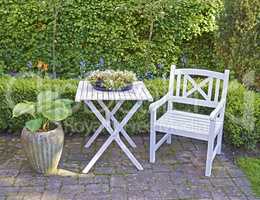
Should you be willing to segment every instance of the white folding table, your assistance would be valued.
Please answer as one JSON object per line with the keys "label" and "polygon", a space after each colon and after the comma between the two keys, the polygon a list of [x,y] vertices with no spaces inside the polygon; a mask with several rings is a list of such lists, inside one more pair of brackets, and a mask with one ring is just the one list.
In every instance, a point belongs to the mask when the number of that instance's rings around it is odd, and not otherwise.
{"label": "white folding table", "polygon": [[[88,141],[84,147],[89,148],[94,141],[98,136],[104,128],[109,132],[110,136],[102,146],[84,169],[82,173],[88,173],[91,168],[108,147],[114,140],[137,168],[137,169],[142,170],[144,169],[120,138],[121,134],[131,146],[135,148],[137,146],[127,133],[124,127],[130,119],[139,108],[142,104],[143,101],[154,101],[151,95],[145,86],[143,82],[139,81],[134,83],[132,89],[127,91],[99,91],[94,89],[91,84],[86,81],[80,81],[78,87],[75,99],[76,102],[83,102],[86,104],[99,120],[102,123],[99,127]],[[120,123],[115,117],[116,112],[118,111],[124,102],[125,101],[135,101],[135,103]],[[110,101],[116,101],[115,107],[111,111],[105,103],[105,102]],[[104,117],[94,104],[95,100],[101,107],[105,113]]]}

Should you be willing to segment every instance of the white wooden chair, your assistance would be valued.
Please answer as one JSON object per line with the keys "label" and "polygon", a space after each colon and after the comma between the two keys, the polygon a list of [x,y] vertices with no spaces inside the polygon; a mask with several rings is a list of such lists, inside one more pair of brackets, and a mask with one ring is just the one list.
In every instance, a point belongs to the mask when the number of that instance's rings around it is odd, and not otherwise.
{"label": "white wooden chair", "polygon": [[[223,73],[216,72],[200,69],[176,69],[175,64],[171,68],[169,87],[169,91],[164,97],[150,105],[149,109],[151,114],[150,123],[150,162],[155,162],[155,154],[158,149],[165,141],[169,144],[171,143],[171,135],[177,135],[202,140],[208,142],[205,176],[211,176],[212,163],[216,155],[221,153],[221,148],[225,106],[228,86],[229,70],[227,70]],[[174,103],[188,104],[196,106],[209,107],[214,109],[209,116],[207,115],[182,111],[174,109]],[[157,120],[157,109],[167,103],[167,111]],[[156,141],[156,132],[161,132],[166,134],[157,142]],[[203,79],[200,83],[196,83],[194,76],[199,78],[199,80]],[[207,88],[207,93],[202,89]],[[197,98],[199,94],[202,98]],[[220,94],[221,87],[223,92]],[[189,84],[193,87],[190,89]]]}

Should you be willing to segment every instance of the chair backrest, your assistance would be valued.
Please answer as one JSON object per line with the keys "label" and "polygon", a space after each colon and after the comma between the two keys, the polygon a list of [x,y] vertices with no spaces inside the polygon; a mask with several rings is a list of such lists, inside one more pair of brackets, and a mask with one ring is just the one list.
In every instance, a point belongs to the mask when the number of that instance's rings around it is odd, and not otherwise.
{"label": "chair backrest", "polygon": [[192,69],[188,68],[184,69],[176,69],[176,65],[172,65],[171,69],[169,87],[169,94],[173,101],[180,103],[196,105],[200,106],[213,107],[213,108],[217,106],[218,102],[222,99],[226,100],[228,85],[229,74],[229,70],[227,70],[223,73],[217,72],[201,69]]}

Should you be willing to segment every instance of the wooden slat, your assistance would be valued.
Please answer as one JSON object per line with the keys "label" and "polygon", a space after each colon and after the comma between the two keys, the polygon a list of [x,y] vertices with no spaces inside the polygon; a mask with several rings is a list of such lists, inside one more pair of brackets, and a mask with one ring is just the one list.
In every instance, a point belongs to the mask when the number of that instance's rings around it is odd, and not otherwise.
{"label": "wooden slat", "polygon": [[103,100],[105,98],[103,96],[104,92],[102,91],[97,90],[99,91],[97,91],[96,89],[97,95],[97,100]]}
{"label": "wooden slat", "polygon": [[81,100],[81,95],[83,88],[83,81],[80,81],[78,85],[77,92],[76,93],[75,100],[76,102],[80,102]]}
{"label": "wooden slat", "polygon": [[131,99],[131,96],[129,91],[126,91],[124,92],[125,100],[130,99]]}
{"label": "wooden slat", "polygon": [[177,97],[171,97],[170,100],[171,101],[178,103],[187,104],[201,106],[211,107],[213,108],[217,106],[217,103],[212,101],[208,101],[200,99],[193,98]]}
{"label": "wooden slat", "polygon": [[84,80],[83,85],[81,97],[82,100],[85,100],[86,98],[87,91],[87,87],[88,83],[85,81]]}
{"label": "wooden slat", "polygon": [[109,92],[105,91],[103,93],[103,100],[109,100]]}
{"label": "wooden slat", "polygon": [[221,79],[223,80],[224,78],[224,74],[219,72],[217,72],[201,69],[176,69],[176,71],[175,69],[176,73],[186,74],[193,75],[199,75],[208,77],[212,77],[216,78]]}
{"label": "wooden slat", "polygon": [[220,83],[220,79],[216,79],[216,83],[215,90],[214,102],[218,102],[219,97]]}
{"label": "wooden slat", "polygon": [[186,97],[187,95],[187,76],[185,73],[184,77],[183,86],[183,96]]}
{"label": "wooden slat", "polygon": [[153,101],[153,97],[152,96],[148,90],[145,86],[143,82],[142,84],[142,88],[146,96],[146,99],[150,101]]}
{"label": "wooden slat", "polygon": [[80,81],[78,87],[75,99],[76,101],[95,100],[147,100],[152,101],[153,99],[151,95],[145,86],[143,82],[138,82],[134,83],[132,90],[119,92],[117,91],[109,91],[111,92],[103,91],[99,91],[94,89],[91,84],[86,81]]}
{"label": "wooden slat", "polygon": [[112,92],[108,92],[108,96],[109,100],[113,100],[115,97],[114,98],[114,93]]}
{"label": "wooden slat", "polygon": [[180,90],[181,84],[180,86],[181,80],[181,75],[180,72],[177,76],[177,80],[176,91],[176,96],[180,96]]}
{"label": "wooden slat", "polygon": [[[114,100],[120,100],[120,97],[119,92],[112,92],[114,97],[113,101]],[[111,98],[111,100],[112,100],[112,99]]]}
{"label": "wooden slat", "polygon": [[133,90],[136,96],[136,100],[142,100],[142,97],[139,90],[139,82],[138,84],[134,84],[133,86]]}
{"label": "wooden slat", "polygon": [[98,97],[97,90],[96,90],[93,88],[91,92],[92,92],[92,99],[90,100],[98,100]]}
{"label": "wooden slat", "polygon": [[132,100],[136,99],[136,96],[132,88],[129,92],[130,98],[130,100]]}
{"label": "wooden slat", "polygon": [[87,90],[88,90],[86,100],[91,100],[92,98],[92,92],[93,88],[91,84],[88,83]]}
{"label": "wooden slat", "polygon": [[208,100],[211,100],[212,98],[212,94],[213,82],[213,78],[210,78],[209,80],[208,93]]}

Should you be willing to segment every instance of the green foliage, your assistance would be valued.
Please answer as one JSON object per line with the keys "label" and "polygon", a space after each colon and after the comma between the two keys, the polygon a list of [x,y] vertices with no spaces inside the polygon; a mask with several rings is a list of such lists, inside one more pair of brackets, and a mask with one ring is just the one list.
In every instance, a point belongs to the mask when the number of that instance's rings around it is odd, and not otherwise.
{"label": "green foliage", "polygon": [[242,157],[238,159],[237,158],[236,162],[238,165],[244,172],[250,181],[253,192],[257,195],[256,196],[260,197],[260,160],[259,158],[254,158],[246,157],[242,158]]}
{"label": "green foliage", "polygon": [[40,92],[37,96],[37,101],[36,103],[30,102],[20,103],[16,104],[14,108],[13,109],[13,117],[18,117],[25,114],[30,114],[33,118],[34,119],[28,121],[25,123],[25,127],[27,128],[33,133],[37,131],[41,128],[45,131],[49,131],[49,123],[51,122],[55,123],[63,120],[72,114],[70,103],[71,104],[74,102],[68,99],[58,99],[59,95],[59,93],[58,92],[48,91],[42,91],[44,92]]}
{"label": "green foliage", "polygon": [[32,102],[27,102],[25,103],[20,103],[15,106],[13,110],[13,117],[18,117],[24,114],[27,114],[34,115],[36,110],[35,108],[35,104]]}
{"label": "green foliage", "polygon": [[223,72],[226,68],[222,63],[218,56],[217,57],[216,49],[217,31],[213,32],[204,34],[184,43],[181,50],[182,54],[178,62],[178,66],[188,68],[186,67],[201,68],[210,70]]}
{"label": "green foliage", "polygon": [[247,90],[246,87],[240,84],[236,81],[230,82],[229,88],[228,99],[226,113],[224,131],[225,129],[225,135],[228,141],[237,147],[244,146],[251,148],[255,147],[256,143],[260,141],[260,97],[259,93],[256,93],[252,91]]}
{"label": "green foliage", "polygon": [[[260,47],[259,43],[260,39],[260,0],[225,0],[225,8],[220,20],[219,24],[220,28],[219,32],[219,36],[217,44],[217,52],[224,65],[232,70],[236,77],[241,81],[242,81],[245,74],[251,71],[254,71],[259,85],[259,77],[260,61],[259,57]],[[255,86],[256,82],[252,80],[249,86]]]}
{"label": "green foliage", "polygon": [[[36,96],[42,91],[50,90],[58,92],[62,98],[74,99],[78,82],[77,80],[62,80],[24,79],[0,78],[0,96],[3,97],[0,101],[0,131],[19,132],[29,118],[25,115],[22,117],[12,118],[12,110],[15,104],[22,101],[36,101]],[[259,130],[260,124],[260,99],[259,94],[248,90],[242,85],[235,81],[231,81],[229,88],[228,99],[225,118],[224,132],[225,141],[230,143],[238,147],[245,146],[249,148],[254,146],[258,142],[260,142]],[[87,134],[91,133],[100,125],[95,117],[83,104],[80,103],[73,106],[73,114],[62,122],[66,134],[77,133]],[[134,116],[127,125],[126,129],[131,134],[137,134],[141,132],[147,133],[149,129],[149,118],[148,109],[149,103],[145,102],[141,108]],[[156,79],[154,80],[145,80],[145,84],[155,100],[157,100],[168,92],[168,82],[165,80]],[[123,108],[116,117],[120,119],[127,114],[127,112],[132,104],[127,101],[123,106]],[[186,105],[184,107],[194,112],[194,108],[191,108]],[[110,109],[115,105],[111,102],[108,104]],[[183,109],[183,107],[178,106],[178,108]],[[207,112],[207,110],[202,110],[203,112]],[[165,111],[165,107],[161,108]]]}
{"label": "green foliage", "polygon": [[33,133],[40,129],[41,128],[43,123],[44,123],[44,120],[41,118],[38,118],[30,120],[25,123],[25,127]]}
{"label": "green foliage", "polygon": [[59,0],[43,1],[30,0],[24,1],[16,0],[10,1],[0,0],[0,47],[0,65],[4,67],[4,71],[31,71],[35,69],[39,60],[49,65],[50,72],[55,71],[62,77],[73,77],[81,75],[87,71],[101,67],[132,70],[142,77],[148,71],[160,76],[163,70],[158,71],[156,67],[173,63],[178,60],[180,53],[180,48],[183,43],[195,37],[216,30],[216,17],[222,7],[221,0],[204,1],[198,0],[116,0],[75,0],[63,1]]}

